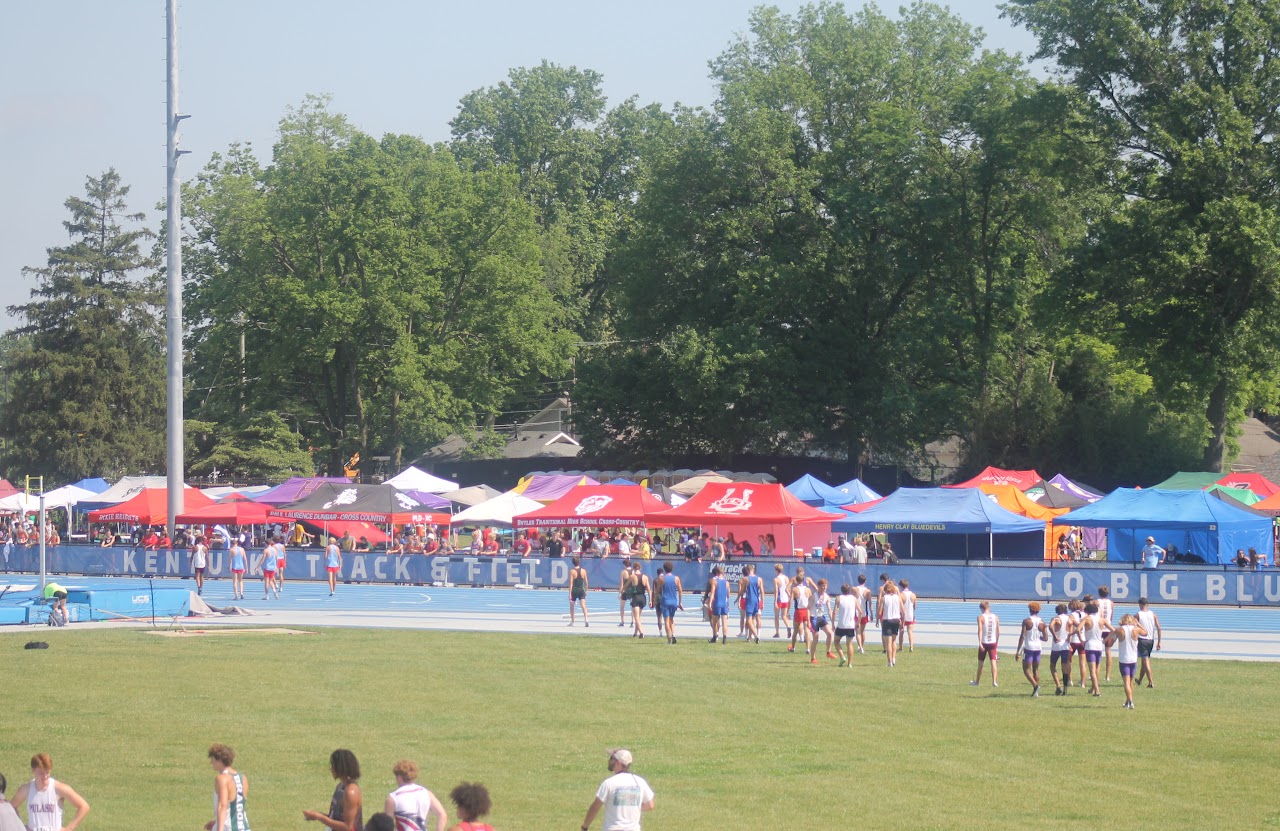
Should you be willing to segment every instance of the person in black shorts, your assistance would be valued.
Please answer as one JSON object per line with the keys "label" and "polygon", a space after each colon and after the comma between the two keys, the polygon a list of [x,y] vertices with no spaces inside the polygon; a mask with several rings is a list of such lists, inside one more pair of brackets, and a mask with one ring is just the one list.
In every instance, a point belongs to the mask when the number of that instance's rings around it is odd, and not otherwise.
{"label": "person in black shorts", "polygon": [[648,598],[650,593],[649,578],[644,572],[641,562],[637,561],[632,563],[632,573],[629,585],[629,592],[633,629],[633,637],[643,638],[644,634],[642,622],[642,614],[649,602]]}
{"label": "person in black shorts", "polygon": [[575,624],[575,604],[580,605],[584,620],[584,626],[589,627],[589,621],[585,599],[588,586],[588,578],[586,570],[581,566],[581,559],[578,555],[572,558],[573,566],[569,574],[570,590],[570,628]]}

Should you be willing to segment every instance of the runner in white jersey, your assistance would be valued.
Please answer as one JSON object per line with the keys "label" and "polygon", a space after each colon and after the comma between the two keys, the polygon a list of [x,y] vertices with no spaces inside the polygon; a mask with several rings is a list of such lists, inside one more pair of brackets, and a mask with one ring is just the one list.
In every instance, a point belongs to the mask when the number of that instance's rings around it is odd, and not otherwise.
{"label": "runner in white jersey", "polygon": [[790,580],[785,573],[781,563],[776,563],[775,568],[775,577],[773,581],[775,600],[774,616],[775,620],[775,631],[774,638],[780,638],[780,620],[787,623],[787,637],[791,639],[792,635],[788,614],[790,606]]}
{"label": "runner in white jersey", "polygon": [[[811,600],[816,593],[816,584],[806,576],[803,568],[798,568],[789,590],[793,620],[793,625],[789,652],[794,652],[797,638],[803,636],[806,648],[806,654],[810,654],[814,639],[809,625]],[[816,663],[816,655],[811,658]]]}
{"label": "runner in white jersey", "polygon": [[1148,634],[1133,615],[1125,615],[1120,622],[1120,627],[1114,630],[1108,637],[1108,642],[1115,641],[1119,646],[1119,663],[1125,691],[1126,699],[1124,706],[1127,709],[1134,709],[1133,697],[1134,677],[1138,659],[1138,639]]}
{"label": "runner in white jersey", "polygon": [[[1109,588],[1106,584],[1098,587],[1098,614],[1103,622],[1104,634],[1109,634],[1113,628],[1113,614],[1114,608],[1113,603],[1109,596]],[[1111,642],[1104,637],[1104,649],[1105,665],[1104,680],[1110,683],[1111,665],[1112,661]]]}
{"label": "runner in white jersey", "polygon": [[[1073,622],[1068,612],[1068,605],[1060,602],[1055,609],[1056,615],[1049,625],[1050,637],[1052,641],[1050,665],[1051,672],[1056,688],[1055,695],[1066,695],[1070,684],[1071,655],[1070,636],[1073,630]],[[1059,665],[1061,669],[1061,679],[1059,675]]]}
{"label": "runner in white jersey", "polygon": [[1015,653],[1015,659],[1021,654],[1024,675],[1032,686],[1032,697],[1039,697],[1039,689],[1040,685],[1038,673],[1044,641],[1049,637],[1048,629],[1039,616],[1041,606],[1040,602],[1033,601],[1028,604],[1029,615],[1022,623]]}
{"label": "runner in white jersey", "polygon": [[1141,668],[1135,683],[1141,683],[1146,678],[1148,688],[1154,688],[1153,677],[1151,670],[1151,659],[1153,650],[1158,652],[1162,646],[1162,630],[1156,613],[1149,608],[1149,600],[1145,597],[1139,597],[1138,625],[1147,633],[1139,638],[1138,651]]}
{"label": "runner in white jersey", "polygon": [[384,805],[384,812],[394,818],[397,831],[426,831],[429,817],[434,816],[434,831],[445,831],[448,820],[447,814],[442,804],[433,793],[416,782],[419,772],[418,764],[410,760],[399,760],[392,768],[398,787],[387,796]]}
{"label": "runner in white jersey", "polygon": [[974,679],[970,682],[970,686],[978,686],[981,680],[984,664],[987,658],[990,658],[993,687],[998,687],[998,645],[1000,633],[998,616],[990,612],[990,603],[984,600],[980,604],[980,613],[977,619],[977,632],[979,644],[978,651],[978,668]]}
{"label": "runner in white jersey", "polygon": [[836,648],[840,656],[840,666],[848,665],[852,669],[852,658],[857,642],[858,624],[860,613],[860,606],[853,589],[849,584],[842,584],[840,595],[834,599]]}
{"label": "runner in white jersey", "polygon": [[902,649],[905,637],[909,652],[914,652],[914,628],[916,620],[916,609],[918,598],[916,594],[909,589],[909,580],[903,579],[899,581],[900,595],[902,599],[902,623],[898,639],[898,652]]}
{"label": "runner in white jersey", "polygon": [[1078,599],[1070,602],[1069,611],[1073,627],[1069,640],[1072,656],[1078,656],[1079,680],[1078,686],[1084,687],[1087,674],[1085,667],[1085,659],[1082,623],[1084,616],[1084,603]]}
{"label": "runner in white jersey", "polygon": [[247,778],[231,767],[235,754],[229,746],[214,743],[208,750],[208,756],[211,766],[216,772],[213,797],[214,819],[205,825],[206,831],[250,831],[246,808]]}
{"label": "runner in white jersey", "polygon": [[887,660],[887,666],[892,667],[896,665],[897,643],[901,628],[903,609],[903,602],[897,586],[890,579],[884,583],[877,607],[877,617],[881,628],[883,645]]}
{"label": "runner in white jersey", "polygon": [[[83,820],[90,810],[89,804],[67,784],[53,779],[51,775],[52,761],[48,754],[40,753],[32,757],[31,764],[33,779],[19,788],[10,802],[16,811],[25,805],[27,815],[26,826],[29,831],[73,831]],[[75,817],[69,822],[65,822],[63,802],[69,802],[75,809]]]}
{"label": "runner in white jersey", "polygon": [[1102,621],[1098,614],[1097,602],[1093,601],[1087,604],[1085,608],[1085,614],[1080,623],[1089,675],[1091,688],[1090,693],[1095,697],[1100,697],[1099,674],[1099,665],[1104,648],[1105,634]]}
{"label": "runner in white jersey", "polygon": [[858,611],[857,653],[865,653],[865,629],[870,619],[870,605],[871,591],[865,585],[866,577],[863,573],[857,577],[857,584],[853,589]]}

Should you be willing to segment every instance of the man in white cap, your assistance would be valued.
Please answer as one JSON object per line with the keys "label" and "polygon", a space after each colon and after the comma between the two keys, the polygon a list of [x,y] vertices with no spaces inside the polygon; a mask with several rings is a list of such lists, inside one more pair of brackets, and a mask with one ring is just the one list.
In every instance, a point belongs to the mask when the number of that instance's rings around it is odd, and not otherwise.
{"label": "man in white cap", "polygon": [[1141,551],[1141,557],[1144,567],[1148,569],[1155,569],[1164,562],[1165,556],[1165,550],[1156,544],[1153,536],[1148,536]]}
{"label": "man in white cap", "polygon": [[631,752],[625,749],[608,750],[608,766],[611,776],[602,782],[592,803],[589,807],[580,830],[587,831],[603,805],[604,809],[602,831],[640,831],[642,811],[654,810],[654,793],[646,781],[629,771],[634,759]]}

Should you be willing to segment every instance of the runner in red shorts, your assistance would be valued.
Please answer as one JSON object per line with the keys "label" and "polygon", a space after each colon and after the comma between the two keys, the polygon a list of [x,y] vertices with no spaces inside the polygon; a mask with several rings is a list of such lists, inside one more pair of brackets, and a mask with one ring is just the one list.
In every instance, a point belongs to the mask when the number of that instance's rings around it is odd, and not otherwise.
{"label": "runner in red shorts", "polygon": [[816,655],[813,655],[813,634],[808,625],[812,600],[816,593],[816,587],[812,580],[806,576],[803,568],[799,568],[791,583],[789,594],[793,611],[793,629],[788,652],[794,652],[797,638],[803,633],[806,651],[811,657],[811,662],[817,663]]}

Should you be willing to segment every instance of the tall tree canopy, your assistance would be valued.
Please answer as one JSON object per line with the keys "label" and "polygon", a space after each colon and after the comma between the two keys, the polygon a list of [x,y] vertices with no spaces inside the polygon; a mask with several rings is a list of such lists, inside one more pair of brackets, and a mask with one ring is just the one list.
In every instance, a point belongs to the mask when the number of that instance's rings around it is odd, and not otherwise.
{"label": "tall tree canopy", "polygon": [[238,147],[213,160],[189,191],[190,220],[194,233],[187,310],[194,370],[190,413],[207,421],[226,420],[247,396],[253,412],[286,412],[296,428],[326,453],[330,472],[353,453],[389,455],[396,466],[406,445],[418,448],[492,417],[525,379],[558,370],[567,360],[569,338],[556,326],[557,311],[543,281],[534,215],[508,169],[465,170],[449,151],[406,136],[388,135],[378,142],[327,109],[324,99],[311,99],[285,116],[270,166],[262,167],[247,148]]}
{"label": "tall tree canopy", "polygon": [[164,453],[165,369],[157,311],[164,298],[153,289],[156,263],[142,248],[155,234],[139,225],[144,216],[127,212],[128,188],[113,169],[87,179],[84,197],[71,197],[64,203],[71,217],[63,223],[70,239],[67,245],[49,248],[45,267],[23,269],[38,280],[30,303],[9,309],[25,321],[5,355],[11,401],[0,413],[0,433],[4,438],[3,460],[10,475],[44,475],[56,482],[145,470],[160,471]]}
{"label": "tall tree canopy", "polygon": [[1279,398],[1275,343],[1280,333],[1280,154],[1275,139],[1280,100],[1280,4],[1273,0],[1192,2],[1173,0],[1118,4],[1097,0],[1012,0],[1004,9],[1039,36],[1040,56],[1055,59],[1092,101],[1096,118],[1119,136],[1126,173],[1117,184],[1129,198],[1124,207],[1100,223],[1091,255],[1076,275],[1084,292],[1107,306],[1102,316],[1113,323],[1111,338],[1141,355],[1170,401],[1201,409],[1209,425],[1202,462],[1207,470],[1222,470],[1231,429],[1250,405],[1274,405]]}
{"label": "tall tree canopy", "polygon": [[[982,454],[1020,439],[1016,452],[1029,453],[1031,430],[1021,423],[996,430],[995,410],[1031,410],[1043,397],[1030,380],[1013,390],[1008,378],[1023,372],[1040,338],[1033,305],[1064,245],[1083,234],[1096,152],[1062,138],[1063,122],[1073,117],[1069,92],[1035,82],[1011,57],[981,52],[978,32],[939,7],[919,2],[894,21],[871,7],[850,17],[841,6],[823,3],[788,16],[766,7],[752,14],[751,31],[711,65],[720,90],[714,113],[686,112],[638,207],[638,228],[620,256],[629,279],[619,286],[618,332],[627,343],[594,353],[584,367],[578,402],[588,442],[625,460],[650,461],[692,450],[721,453],[818,447],[848,453],[852,459],[903,458],[934,437],[958,430]],[[1039,384],[1048,385],[1047,358]]]}

